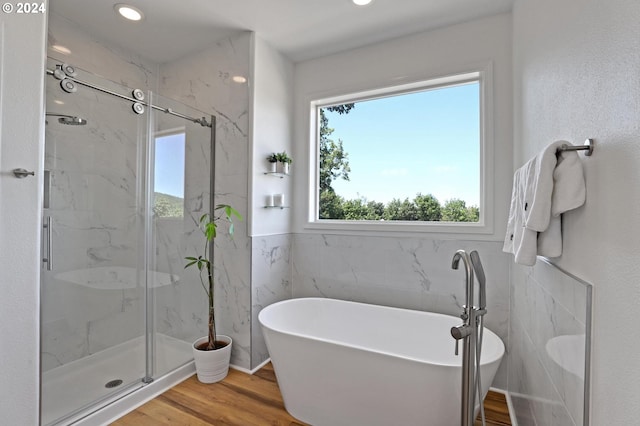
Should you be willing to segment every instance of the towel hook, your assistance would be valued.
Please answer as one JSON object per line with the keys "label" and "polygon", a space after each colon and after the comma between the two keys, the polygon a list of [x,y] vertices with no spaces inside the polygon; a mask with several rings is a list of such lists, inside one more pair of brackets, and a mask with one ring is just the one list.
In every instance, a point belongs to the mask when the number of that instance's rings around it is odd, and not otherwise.
{"label": "towel hook", "polygon": [[594,150],[594,140],[589,138],[585,140],[583,146],[562,145],[557,151],[586,151],[584,156],[591,156]]}

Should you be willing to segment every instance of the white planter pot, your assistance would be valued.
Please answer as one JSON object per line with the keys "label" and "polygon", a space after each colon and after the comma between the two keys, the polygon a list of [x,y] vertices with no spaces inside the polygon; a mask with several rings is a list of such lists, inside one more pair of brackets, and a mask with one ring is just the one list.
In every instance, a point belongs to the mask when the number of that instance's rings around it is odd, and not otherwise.
{"label": "white planter pot", "polygon": [[200,382],[205,383],[214,383],[223,379],[227,376],[229,367],[232,344],[232,340],[229,336],[217,334],[217,340],[229,343],[223,348],[210,351],[202,351],[195,348],[201,344],[207,341],[208,337],[203,337],[195,341],[192,347],[196,368],[197,377]]}
{"label": "white planter pot", "polygon": [[276,173],[277,171],[277,162],[270,162],[269,165],[269,171],[273,173]]}
{"label": "white planter pot", "polygon": [[288,163],[281,163],[282,165],[282,173],[285,174],[289,174],[290,164]]}

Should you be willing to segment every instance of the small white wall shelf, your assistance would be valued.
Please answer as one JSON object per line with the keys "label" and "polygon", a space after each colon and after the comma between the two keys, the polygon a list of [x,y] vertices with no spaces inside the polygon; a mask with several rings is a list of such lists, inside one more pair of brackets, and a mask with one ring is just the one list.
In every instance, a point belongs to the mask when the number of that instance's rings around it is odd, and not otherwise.
{"label": "small white wall shelf", "polygon": [[285,177],[285,176],[289,176],[291,175],[280,172],[264,172],[265,175],[269,175],[271,176],[278,177],[281,179]]}
{"label": "small white wall shelf", "polygon": [[263,206],[263,208],[268,209],[286,209],[291,207],[289,206],[277,206],[273,205],[275,206]]}

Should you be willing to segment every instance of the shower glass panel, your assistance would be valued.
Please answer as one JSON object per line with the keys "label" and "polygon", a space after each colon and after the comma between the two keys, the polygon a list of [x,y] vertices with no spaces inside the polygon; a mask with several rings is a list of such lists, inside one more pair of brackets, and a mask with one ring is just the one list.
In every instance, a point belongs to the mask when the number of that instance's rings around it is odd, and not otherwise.
{"label": "shower glass panel", "polygon": [[[148,269],[156,273],[169,275],[176,278],[169,284],[149,287],[149,300],[153,317],[147,320],[156,329],[149,335],[156,349],[149,361],[151,369],[150,375],[154,377],[160,376],[193,358],[191,343],[207,333],[207,301],[195,269],[184,270],[184,258],[201,252],[204,241],[198,229],[199,218],[210,211],[212,179],[211,164],[213,140],[212,128],[154,109],[151,113],[150,151],[149,198],[152,214],[150,220]],[[155,94],[149,94],[153,104],[168,108],[175,113],[196,118],[202,117],[203,113],[172,100]],[[207,122],[211,122],[211,117],[206,117]]]}
{"label": "shower glass panel", "polygon": [[[211,128],[168,113],[172,112],[198,118],[204,115],[177,102],[145,92],[144,113],[136,114],[131,101],[117,96],[131,97],[132,89],[76,68],[77,75],[69,82],[50,75],[46,77],[46,117],[43,222],[43,259],[41,279],[41,416],[43,425],[68,424],[192,361],[191,342],[206,333],[206,304],[197,274],[183,269],[184,257],[201,249],[202,238],[196,227],[200,216],[210,211],[213,133]],[[47,68],[53,71],[59,63],[50,58]],[[105,90],[97,90],[78,82],[85,82]],[[148,105],[161,105],[161,111]]]}

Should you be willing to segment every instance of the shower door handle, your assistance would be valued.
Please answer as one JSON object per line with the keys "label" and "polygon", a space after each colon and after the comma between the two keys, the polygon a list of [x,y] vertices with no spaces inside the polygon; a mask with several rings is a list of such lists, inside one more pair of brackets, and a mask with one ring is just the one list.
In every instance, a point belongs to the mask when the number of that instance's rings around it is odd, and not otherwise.
{"label": "shower door handle", "polygon": [[45,255],[42,260],[43,263],[46,263],[46,270],[51,271],[53,266],[52,257],[52,221],[51,216],[47,216],[45,221],[43,224],[44,235],[46,236]]}

